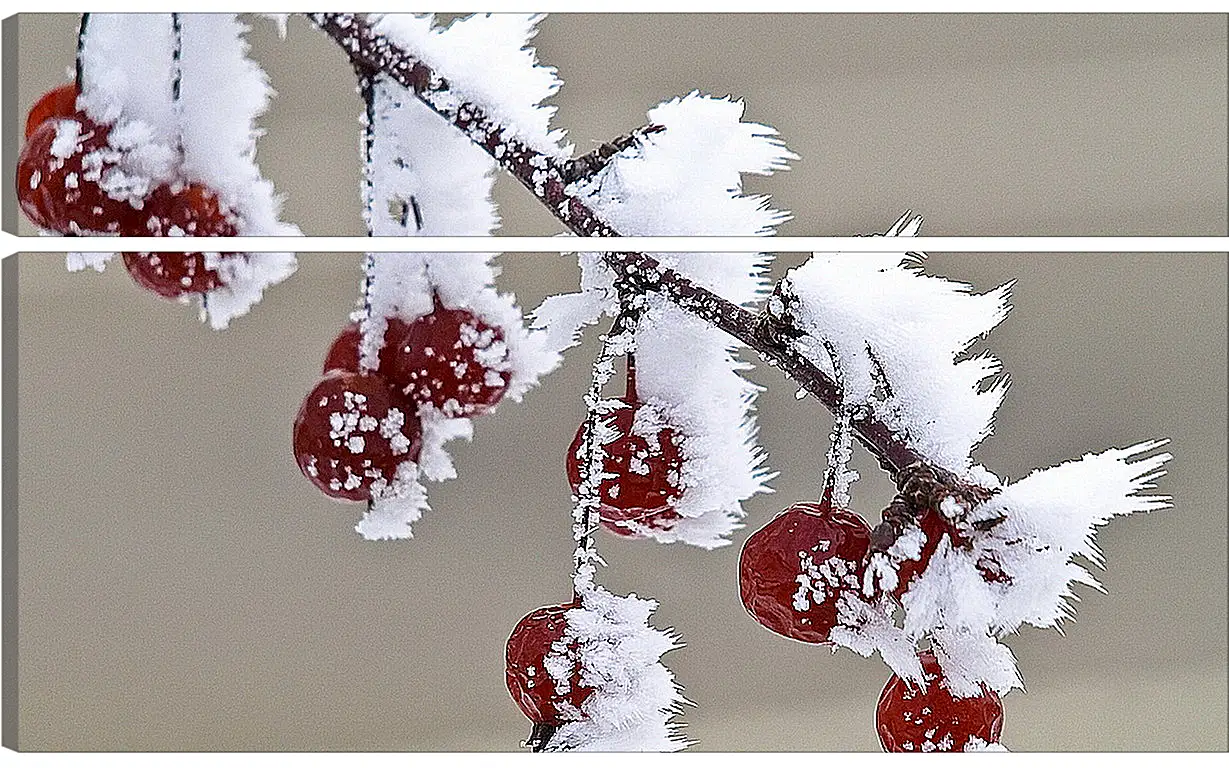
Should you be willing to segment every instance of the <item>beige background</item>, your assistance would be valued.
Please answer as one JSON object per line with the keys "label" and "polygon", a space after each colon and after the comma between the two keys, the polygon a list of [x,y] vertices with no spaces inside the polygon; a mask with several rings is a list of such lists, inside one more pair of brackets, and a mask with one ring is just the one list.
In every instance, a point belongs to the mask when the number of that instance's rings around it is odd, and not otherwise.
{"label": "beige background", "polygon": [[[847,235],[883,231],[907,208],[924,215],[931,235],[1227,235],[1226,17],[1209,15],[681,15],[576,14],[547,17],[535,42],[543,61],[558,68],[565,85],[556,97],[557,120],[582,152],[640,125],[651,106],[694,89],[745,99],[748,119],[774,125],[801,158],[790,172],[749,183],[797,215],[780,233],[792,235]],[[255,19],[251,44],[279,94],[267,118],[257,160],[286,196],[286,216],[312,235],[362,235],[358,195],[357,98],[352,71],[334,43],[295,16],[286,41],[279,41],[271,23]],[[74,15],[21,16],[17,104],[22,116],[39,94],[64,79],[72,60],[77,21]],[[498,192],[508,234],[553,234],[560,229],[516,183],[502,178]]]}
{"label": "beige background", "polygon": [[[582,415],[581,399],[595,347],[593,337],[521,404],[509,403],[478,423],[474,443],[456,447],[460,479],[430,488],[433,508],[406,543],[363,543],[351,530],[359,510],[324,498],[298,473],[289,448],[290,424],[357,292],[358,256],[306,255],[298,273],[228,331],[218,334],[197,323],[193,311],[142,292],[121,269],[69,275],[59,255],[21,255],[19,261],[20,740],[25,749],[512,750],[529,729],[503,688],[503,640],[523,613],[568,597],[570,516],[562,456]],[[1176,459],[1163,488],[1177,500],[1173,511],[1115,521],[1103,531],[1105,596],[1084,588],[1077,621],[1057,632],[1027,629],[1011,640],[1029,689],[1007,696],[1004,740],[1020,750],[1226,749],[1226,261],[1224,255],[997,255],[934,256],[931,269],[987,287],[1018,277],[1014,312],[989,341],[1015,379],[995,435],[978,454],[983,463],[1011,477],[1091,451],[1169,436]],[[607,586],[659,598],[658,625],[678,628],[688,645],[666,657],[698,708],[688,710],[689,734],[710,750],[877,750],[872,709],[888,672],[882,662],[794,643],[764,631],[743,613],[737,594],[736,565],[744,530],[734,546],[713,552],[601,538]],[[815,497],[830,418],[773,371],[760,367],[760,425],[779,493],[751,501],[749,526],[760,527],[790,501]],[[575,264],[560,256],[504,256],[502,288],[515,290],[525,306],[576,284]],[[873,520],[892,492],[880,473],[860,454],[856,507]]]}
{"label": "beige background", "polygon": [[[120,269],[70,276],[58,255],[22,255],[19,266],[20,745],[27,749],[511,750],[529,729],[503,688],[502,642],[521,614],[568,595],[569,511],[561,458],[579,420],[592,338],[535,392],[478,423],[475,443],[457,448],[461,479],[432,488],[433,509],[408,543],[366,544],[350,531],[358,511],[323,498],[299,474],[289,452],[290,423],[357,291],[358,257],[305,255],[300,272],[226,333],[210,333],[187,309],[140,292]],[[799,215],[784,234],[846,234],[882,229],[908,206],[926,215],[930,234],[1223,234],[1225,230],[1225,17],[916,17],[567,17],[547,18],[537,45],[565,79],[559,119],[582,149],[640,123],[648,106],[695,87],[747,97],[750,117],[777,125],[804,159],[793,172],[753,184]],[[1030,690],[1009,695],[1004,740],[1015,749],[1226,749],[1226,259],[1224,255],[936,255],[931,268],[985,288],[1019,277],[1014,314],[990,339],[1016,382],[980,460],[1010,477],[1093,450],[1168,435],[1177,458],[1165,483],[1176,510],[1112,523],[1104,532],[1107,596],[1084,589],[1078,620],[1061,634],[1029,629],[1011,640]],[[666,658],[698,706],[684,716],[701,749],[877,750],[872,708],[888,672],[881,662],[789,642],[758,628],[740,608],[735,577],[736,545],[713,553],[603,538],[608,586],[661,599],[657,624],[678,628],[688,645]],[[252,39],[280,94],[259,158],[287,196],[287,214],[311,233],[358,234],[356,100],[343,57],[307,24],[293,19],[287,43],[259,22]],[[762,431],[779,492],[749,504],[752,529],[793,500],[814,497],[830,418],[772,371],[760,368]],[[18,105],[22,111],[70,64],[75,18],[23,17]],[[525,307],[576,283],[575,264],[557,256],[503,257],[503,288],[517,291]],[[510,233],[557,231],[521,189],[501,181],[499,195]],[[857,506],[872,520],[891,490],[863,456]]]}

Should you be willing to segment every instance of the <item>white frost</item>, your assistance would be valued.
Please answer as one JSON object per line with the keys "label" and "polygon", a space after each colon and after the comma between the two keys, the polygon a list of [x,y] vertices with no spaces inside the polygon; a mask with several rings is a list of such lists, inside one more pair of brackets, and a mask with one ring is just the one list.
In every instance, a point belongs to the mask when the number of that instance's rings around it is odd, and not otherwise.
{"label": "white frost", "polygon": [[675,633],[654,629],[648,621],[658,602],[629,595],[623,598],[594,585],[581,593],[581,607],[568,610],[563,652],[572,658],[564,665],[573,668],[579,663],[580,683],[595,690],[581,706],[582,719],[563,724],[546,745],[546,751],[676,751],[689,745],[677,732],[679,726],[671,722],[686,702],[672,673],[660,662],[663,654],[680,646]]}
{"label": "white frost", "polygon": [[418,469],[414,462],[406,461],[399,464],[395,478],[391,483],[376,482],[372,486],[372,502],[355,529],[364,539],[373,540],[403,539],[412,537],[411,527],[429,508],[425,489],[417,479]]}
{"label": "white frost", "polygon": [[249,30],[234,14],[182,14],[181,99],[178,108],[178,133],[183,149],[182,177],[207,183],[240,216],[239,236],[301,236],[298,227],[278,221],[281,202],[270,182],[263,178],[255,162],[256,139],[261,133],[255,121],[267,108],[272,93],[265,73],[248,55],[249,47],[243,35]]}
{"label": "white frost", "polygon": [[422,428],[422,446],[419,466],[425,478],[438,483],[458,476],[450,455],[442,448],[446,443],[455,439],[471,440],[473,435],[473,421],[467,418],[450,418],[433,407],[425,406],[419,412]]}
{"label": "white frost", "polygon": [[540,104],[562,86],[553,68],[537,65],[535,50],[526,46],[536,34],[541,14],[498,13],[494,14],[476,14],[455,20],[445,28],[435,26],[433,15],[386,14],[376,20],[375,29],[414,56],[421,59],[449,82],[452,90],[440,96],[442,102],[467,102],[479,106],[509,135],[520,139],[537,151],[563,158],[572,151],[570,146],[560,147],[563,131],[551,131],[549,124],[556,108]]}
{"label": "white frost", "polygon": [[67,253],[66,258],[66,266],[69,271],[74,272],[90,268],[98,272],[103,272],[109,262],[120,254],[114,253],[82,252],[78,253]]}
{"label": "white frost", "polygon": [[[969,480],[975,476],[970,452],[992,431],[993,417],[1008,387],[1005,376],[985,387],[986,379],[999,375],[1000,361],[987,354],[966,356],[969,347],[1003,320],[1008,311],[1009,283],[985,294],[974,294],[968,285],[921,273],[921,254],[906,253],[904,245],[896,253],[816,254],[802,266],[790,271],[782,289],[787,298],[783,316],[807,334],[796,342],[799,349],[828,375],[835,375],[826,344],[838,354],[847,406],[868,409],[925,458]],[[891,236],[914,234],[921,219],[901,220],[887,233]]]}
{"label": "white frost", "polygon": [[1167,441],[1149,441],[1124,449],[1112,449],[1033,473],[1009,486],[972,512],[972,519],[1006,518],[988,534],[978,538],[970,558],[993,557],[1011,580],[1009,585],[987,585],[997,593],[996,624],[990,628],[999,635],[1014,631],[1021,623],[1050,628],[1073,614],[1071,584],[1080,583],[1100,589],[1098,581],[1074,559],[1079,558],[1101,568],[1104,559],[1095,540],[1096,529],[1115,517],[1171,507],[1169,497],[1146,493],[1164,473],[1163,465],[1172,458],[1167,452],[1146,456],[1163,446]]}
{"label": "white frost", "polygon": [[293,253],[267,253],[229,254],[206,254],[206,265],[217,269],[222,285],[206,294],[202,301],[202,313],[215,330],[225,329],[232,320],[245,314],[260,301],[266,289],[283,281],[297,270],[297,260]]}
{"label": "white frost", "polygon": [[[865,655],[872,646],[903,677],[918,680],[918,670],[908,671],[900,666],[900,639],[905,636],[911,646],[929,638],[953,694],[960,696],[976,695],[981,684],[1001,693],[1022,685],[1013,654],[999,639],[1027,624],[1042,628],[1057,627],[1062,619],[1073,616],[1074,583],[1101,588],[1080,560],[1100,566],[1103,558],[1094,538],[1097,528],[1117,516],[1169,508],[1169,497],[1146,493],[1164,473],[1163,465],[1172,457],[1167,453],[1155,453],[1165,441],[1150,441],[1124,449],[1113,449],[1033,473],[1007,486],[954,522],[965,543],[956,543],[944,533],[928,565],[901,598],[904,614],[901,628],[885,623],[885,613],[842,606],[841,622],[850,628],[833,630],[833,639]],[[920,531],[912,528],[908,538],[888,553],[895,563],[918,556]],[[979,521],[991,526],[985,532],[971,525]],[[876,636],[868,637],[863,627],[875,628]],[[886,591],[895,585],[886,580],[880,587]]]}
{"label": "white frost", "polygon": [[968,752],[1008,752],[1009,750],[1001,744],[997,743],[989,743],[976,736],[970,736],[966,743],[963,751]]}

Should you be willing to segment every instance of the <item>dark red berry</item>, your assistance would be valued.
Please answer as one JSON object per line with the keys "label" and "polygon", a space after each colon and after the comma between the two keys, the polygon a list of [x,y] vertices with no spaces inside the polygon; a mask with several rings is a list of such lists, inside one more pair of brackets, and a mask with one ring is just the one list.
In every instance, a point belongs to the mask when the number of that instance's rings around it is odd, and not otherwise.
{"label": "dark red berry", "polygon": [[28,113],[24,135],[27,140],[45,122],[52,119],[73,117],[77,112],[76,103],[79,93],[75,83],[70,82],[56,87],[43,94]]}
{"label": "dark red berry", "polygon": [[[339,370],[359,372],[359,347],[361,338],[360,325],[356,322],[346,326],[335,339],[326,356],[323,367],[324,372]],[[409,328],[408,324],[396,317],[387,319],[387,326],[384,336],[384,344],[380,351],[378,371],[387,378],[387,372],[392,369],[391,361],[397,350],[401,348],[402,339]],[[397,382],[392,383],[397,387]]]}
{"label": "dark red berry", "polygon": [[353,501],[362,501],[371,498],[373,490],[392,482],[399,464],[408,460],[416,461],[421,447],[421,426],[400,396],[380,376],[334,371],[325,376],[305,398],[294,423],[293,444],[296,460],[302,472],[328,496]]}
{"label": "dark red berry", "polygon": [[[659,426],[655,435],[648,437],[636,433],[634,429],[637,416],[653,416],[649,405],[620,400],[625,405],[609,415],[618,436],[604,447],[604,473],[611,476],[602,480],[599,486],[599,515],[602,526],[616,534],[629,537],[644,537],[646,530],[669,530],[680,517],[674,507],[682,493],[681,481],[682,457],[674,429]],[[579,493],[581,478],[581,457],[587,432],[583,422],[567,452],[566,467],[568,479],[574,493]],[[650,420],[650,429],[662,422],[659,418]]]}
{"label": "dark red berry", "polygon": [[501,330],[486,323],[468,310],[445,308],[437,302],[432,312],[413,321],[400,340],[390,351],[389,365],[384,374],[399,386],[411,400],[420,405],[429,403],[449,417],[465,417],[483,414],[493,408],[503,396],[510,380],[508,350]]}
{"label": "dark red berry", "polygon": [[[582,719],[581,707],[594,689],[581,684],[578,654],[575,645],[564,640],[567,623],[566,612],[579,606],[571,604],[539,608],[522,618],[509,637],[506,649],[506,684],[513,699],[522,712],[534,723],[557,726],[565,722]],[[554,668],[557,661],[564,671],[555,670],[564,679],[558,680],[548,670],[547,657]]]}
{"label": "dark red berry", "polygon": [[[148,236],[235,236],[238,232],[235,216],[225,209],[211,189],[199,183],[176,184],[157,187],[145,201],[138,230],[129,234]],[[205,293],[224,285],[219,272],[209,266],[209,261],[203,253],[140,252],[123,254],[125,265],[135,281],[143,287],[163,297],[175,299],[185,295]]]}
{"label": "dark red berry", "polygon": [[856,594],[861,590],[864,562],[870,542],[870,528],[860,516],[848,510],[835,508],[826,499],[820,503],[801,503],[793,505],[748,538],[740,555],[739,574],[741,597],[745,608],[759,623],[776,633],[802,642],[828,644],[831,630],[837,625],[838,601],[843,593]]}
{"label": "dark red berry", "polygon": [[155,253],[123,253],[123,262],[129,273],[139,285],[161,296],[174,299],[185,295],[205,293],[222,285],[219,272],[207,266],[206,256],[199,253],[179,253],[159,252]]}
{"label": "dark red berry", "polygon": [[53,216],[58,217],[62,212],[62,207],[56,205],[50,194],[45,194],[45,189],[55,184],[51,167],[53,160],[50,154],[51,145],[56,135],[56,128],[50,123],[35,131],[34,139],[28,139],[19,155],[16,176],[16,192],[19,205],[25,217],[42,230],[53,230]]}
{"label": "dark red berry", "polygon": [[150,193],[142,210],[142,225],[139,232],[132,233],[149,236],[236,236],[238,232],[238,219],[219,199],[216,193],[203,184],[177,182],[172,184],[159,186]]}
{"label": "dark red berry", "polygon": [[956,699],[949,690],[936,658],[932,652],[924,651],[919,654],[926,681],[925,692],[893,674],[881,694],[876,711],[876,726],[883,749],[888,752],[933,751],[963,751],[973,737],[989,744],[998,743],[1002,726],[1003,708],[999,696],[983,686],[980,695]]}
{"label": "dark red berry", "polygon": [[18,159],[16,176],[17,196],[22,210],[31,221],[41,228],[71,235],[96,234],[136,234],[141,215],[127,200],[115,200],[104,191],[103,186],[117,173],[121,153],[108,145],[109,127],[95,124],[81,113],[71,118],[46,120],[34,131],[25,144]]}

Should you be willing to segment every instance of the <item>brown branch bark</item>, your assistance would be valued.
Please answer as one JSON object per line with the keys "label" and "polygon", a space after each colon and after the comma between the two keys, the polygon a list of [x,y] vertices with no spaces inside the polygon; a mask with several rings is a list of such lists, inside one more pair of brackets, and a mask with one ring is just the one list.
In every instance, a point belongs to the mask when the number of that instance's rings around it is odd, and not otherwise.
{"label": "brown branch bark", "polygon": [[[522,183],[562,224],[577,235],[591,237],[617,237],[621,234],[600,219],[584,202],[566,191],[570,181],[596,173],[613,155],[661,128],[650,125],[582,157],[571,161],[537,151],[499,125],[478,106],[449,97],[450,83],[431,68],[376,32],[367,17],[361,14],[317,13],[309,17],[342,48],[357,71],[372,77],[385,76],[412,91],[421,101],[487,151],[503,169]],[[801,386],[835,414],[840,402],[840,386],[793,346],[798,331],[766,313],[754,313],[723,298],[665,267],[647,253],[608,253],[603,258],[620,283],[645,291],[659,291],[681,308],[701,318],[740,341]],[[883,423],[866,415],[853,421],[854,434],[900,485],[909,467],[928,466],[915,450]],[[895,516],[881,524],[880,540],[894,539],[908,521]]]}
{"label": "brown branch bark", "polygon": [[628,134],[617,138],[584,155],[568,161],[564,164],[563,179],[569,184],[592,177],[606,166],[614,155],[641,142],[644,137],[665,130],[664,126],[651,124],[640,128]]}

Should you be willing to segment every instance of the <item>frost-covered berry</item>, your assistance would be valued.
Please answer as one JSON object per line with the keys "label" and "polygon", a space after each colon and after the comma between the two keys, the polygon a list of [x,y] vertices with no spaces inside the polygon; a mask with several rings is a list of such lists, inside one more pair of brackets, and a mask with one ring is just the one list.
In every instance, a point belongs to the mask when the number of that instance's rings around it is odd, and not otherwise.
{"label": "frost-covered berry", "polygon": [[[235,236],[238,232],[236,217],[228,211],[208,187],[197,183],[178,183],[157,187],[144,202],[136,234],[150,236]],[[202,294],[224,285],[221,275],[211,264],[211,258],[201,253],[123,253],[125,266],[139,285],[163,297],[174,299],[191,294]]]}
{"label": "frost-covered berry", "polygon": [[740,555],[739,578],[742,604],[755,620],[774,632],[802,642],[828,644],[831,630],[837,625],[838,601],[843,593],[857,594],[861,585],[865,559],[870,543],[870,528],[860,516],[846,509],[834,508],[826,499],[820,503],[798,503],[790,507],[748,538]]}
{"label": "frost-covered berry", "polygon": [[927,686],[923,691],[894,674],[889,680],[880,697],[876,712],[876,726],[883,749],[888,752],[963,751],[973,738],[988,744],[998,744],[1002,726],[1003,708],[998,694],[983,688],[979,695],[966,698],[954,698],[950,692],[936,658],[932,652],[924,651],[919,654]]}
{"label": "frost-covered berry", "polygon": [[[599,484],[599,515],[602,526],[613,533],[628,537],[645,537],[648,530],[669,530],[681,518],[674,507],[682,493],[681,479],[682,457],[676,434],[650,405],[622,399],[624,406],[613,411],[609,418],[616,432],[615,439],[603,447],[605,458],[603,469],[605,476]],[[579,493],[581,478],[581,457],[588,433],[583,422],[567,452],[566,467],[568,479],[574,493]]]}
{"label": "frost-covered berry", "polygon": [[522,712],[535,724],[555,726],[582,718],[581,707],[594,689],[581,684],[579,659],[575,645],[566,642],[567,611],[579,606],[575,603],[540,608],[523,617],[511,633],[506,646],[506,684],[513,699]]}
{"label": "frost-covered berry", "polygon": [[123,260],[125,267],[136,282],[143,287],[163,297],[175,299],[185,295],[204,293],[218,288],[222,283],[219,273],[207,265],[206,257],[199,253],[159,253],[123,253]]}
{"label": "frost-covered berry", "polygon": [[893,595],[898,600],[902,599],[914,580],[925,571],[944,536],[949,536],[949,545],[958,546],[965,544],[965,539],[960,534],[954,524],[935,509],[926,509],[918,519],[918,526],[926,540],[921,544],[920,556],[916,559],[904,559],[897,566],[897,585],[893,591]]}
{"label": "frost-covered berry", "polygon": [[294,423],[293,436],[294,455],[303,474],[327,495],[344,500],[363,501],[393,482],[398,466],[405,461],[416,461],[421,447],[421,427],[400,397],[381,376],[334,371],[325,376],[305,398]]}
{"label": "frost-covered berry", "polygon": [[467,417],[487,413],[502,399],[510,380],[509,352],[501,330],[486,323],[468,310],[444,308],[437,300],[433,311],[413,321],[390,352],[389,367],[384,372],[416,405],[430,404],[449,417]]}
{"label": "frost-covered berry", "polygon": [[112,198],[104,188],[124,177],[118,166],[122,154],[109,145],[109,127],[96,124],[79,112],[75,117],[47,120],[34,130],[23,147],[17,162],[16,191],[22,212],[40,228],[72,235],[95,234],[136,234],[141,214],[128,201]]}
{"label": "frost-covered berry", "polygon": [[162,185],[153,190],[144,202],[141,235],[158,236],[236,236],[238,232],[238,218],[219,199],[215,192],[203,184],[178,182],[168,185]]}
{"label": "frost-covered berry", "polygon": [[43,94],[28,113],[24,135],[26,140],[45,122],[52,119],[67,118],[73,117],[77,113],[76,103],[79,93],[75,83],[70,82],[56,87]]}
{"label": "frost-covered berry", "polygon": [[[323,366],[323,371],[339,370],[359,372],[361,332],[359,323],[355,322],[346,326],[334,340],[326,356]],[[384,336],[384,344],[379,353],[379,370],[386,378],[391,366],[390,361],[409,328],[408,324],[398,318],[393,317],[387,319],[387,326]]]}

